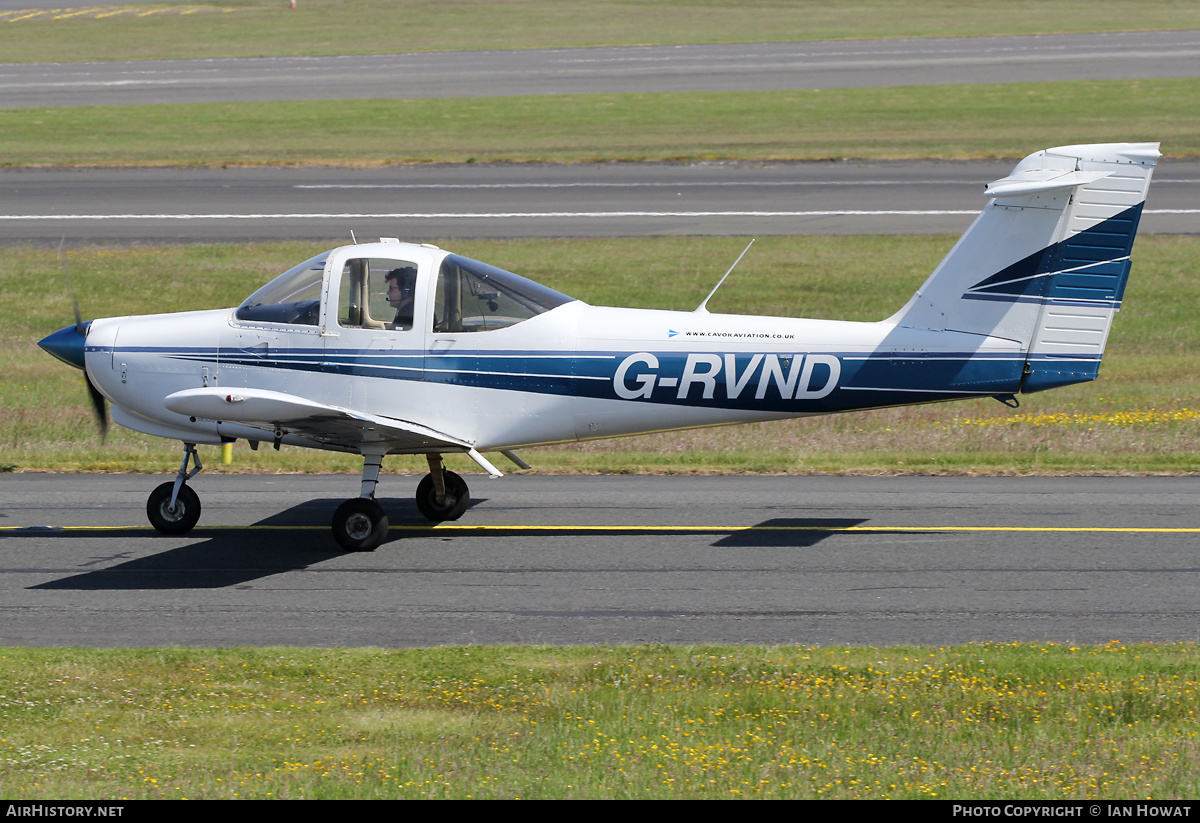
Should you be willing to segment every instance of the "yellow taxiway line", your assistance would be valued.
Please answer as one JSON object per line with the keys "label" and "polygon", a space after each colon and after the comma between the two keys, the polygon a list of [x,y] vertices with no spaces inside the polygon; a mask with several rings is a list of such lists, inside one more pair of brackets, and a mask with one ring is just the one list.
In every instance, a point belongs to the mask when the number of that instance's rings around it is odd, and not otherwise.
{"label": "yellow taxiway line", "polygon": [[[1035,527],[1013,526],[833,526],[811,525],[792,526],[782,525],[737,526],[603,525],[542,525],[500,524],[484,525],[438,524],[423,525],[391,524],[388,531],[431,532],[559,532],[692,533],[793,532],[856,532],[863,533],[904,532],[1004,532],[1060,533],[1153,533],[1200,534],[1200,527]],[[62,526],[36,525],[32,526],[0,526],[0,532],[29,531],[153,531],[152,526]],[[249,526],[197,526],[195,531],[265,531],[328,530],[328,526],[253,525]]]}

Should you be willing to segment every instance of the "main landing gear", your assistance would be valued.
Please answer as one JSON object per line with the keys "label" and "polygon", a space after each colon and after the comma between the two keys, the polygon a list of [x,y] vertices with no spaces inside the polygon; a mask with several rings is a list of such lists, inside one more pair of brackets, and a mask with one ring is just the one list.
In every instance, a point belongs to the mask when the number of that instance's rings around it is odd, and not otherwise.
{"label": "main landing gear", "polygon": [[424,517],[433,522],[453,521],[458,519],[465,513],[470,501],[468,485],[459,475],[445,469],[440,454],[427,454],[427,461],[431,472],[419,482],[416,494],[416,505]]}
{"label": "main landing gear", "polygon": [[[361,490],[358,498],[348,500],[339,506],[334,515],[332,528],[335,540],[345,551],[374,551],[386,538],[389,524],[386,513],[374,497],[383,454],[364,454],[364,464]],[[458,520],[466,510],[470,501],[467,483],[458,475],[445,469],[440,454],[428,454],[427,461],[431,472],[419,482],[416,497],[417,507],[427,519],[436,522]]]}
{"label": "main landing gear", "polygon": [[387,516],[381,505],[373,498],[383,457],[383,453],[365,453],[360,496],[342,503],[334,513],[332,527],[334,538],[343,549],[350,552],[373,551],[386,539],[389,525]]}
{"label": "main landing gear", "polygon": [[[364,453],[364,463],[359,497],[345,501],[336,509],[332,521],[332,529],[335,540],[346,551],[373,551],[386,539],[389,526],[387,514],[374,497],[383,457],[381,453]],[[154,528],[164,534],[181,535],[190,531],[199,520],[201,509],[199,497],[186,483],[203,469],[194,443],[184,443],[184,458],[175,479],[162,484],[151,493],[147,502],[147,515]],[[457,520],[465,513],[470,501],[469,490],[465,481],[455,473],[445,469],[440,453],[426,455],[430,471],[419,483],[416,496],[417,507],[428,520],[438,522]]]}

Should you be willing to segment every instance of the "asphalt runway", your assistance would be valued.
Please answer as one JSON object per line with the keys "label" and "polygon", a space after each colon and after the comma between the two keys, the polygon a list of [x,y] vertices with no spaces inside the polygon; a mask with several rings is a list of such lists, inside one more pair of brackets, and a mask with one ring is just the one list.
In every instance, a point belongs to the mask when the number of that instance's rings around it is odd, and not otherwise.
{"label": "asphalt runway", "polygon": [[[380,169],[284,169],[188,170],[184,169],[0,170],[0,243],[68,244],[119,242],[236,242],[266,240],[308,240],[330,246],[388,235],[416,241],[466,238],[690,235],[961,234],[984,206],[983,186],[1010,173],[1015,160],[967,162],[935,161],[879,162],[514,165],[411,166]],[[1200,230],[1200,160],[1166,160],[1157,168],[1142,225],[1144,233],[1195,233]]]}
{"label": "asphalt runway", "polygon": [[291,100],[392,99],[567,94],[780,90],[974,83],[1188,77],[1200,76],[1200,31],[1151,32],[776,43],[538,49],[319,57],[230,58],[78,63],[0,63],[0,108],[53,106]]}
{"label": "asphalt runway", "polygon": [[335,548],[327,524],[336,504],[357,491],[357,477],[201,475],[193,482],[205,506],[200,526],[185,538],[158,537],[145,523],[145,496],[162,478],[143,475],[0,475],[0,645],[338,645],[394,647],[468,643],[590,643],[945,644],[984,640],[1078,643],[1195,641],[1200,637],[1200,610],[1194,598],[1200,572],[1200,478],[509,477],[496,481],[471,477],[475,504],[453,527],[428,529],[409,499],[416,477],[384,476],[379,492],[394,525],[388,542],[371,554],[343,554]]}
{"label": "asphalt runway", "polygon": [[[339,243],[355,237],[399,236],[404,239],[537,236],[726,235],[900,233],[961,233],[982,207],[981,187],[1011,170],[1012,161],[979,163],[856,163],[407,167],[365,170],[228,169],[0,170],[0,242],[231,242],[278,239]],[[1200,75],[1200,31],[1072,35],[542,50],[331,57],[0,65],[0,107],[133,103],[659,91],[779,89]],[[1165,163],[1151,191],[1143,232],[1193,233],[1200,229],[1196,194],[1200,163]]]}

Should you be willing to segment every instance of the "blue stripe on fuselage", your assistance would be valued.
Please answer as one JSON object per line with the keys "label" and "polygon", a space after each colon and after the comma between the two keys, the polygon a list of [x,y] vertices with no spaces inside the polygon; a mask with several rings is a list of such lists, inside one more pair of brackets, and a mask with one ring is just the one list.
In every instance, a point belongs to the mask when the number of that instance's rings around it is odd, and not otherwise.
{"label": "blue stripe on fuselage", "polygon": [[[416,380],[447,385],[671,405],[791,413],[820,413],[965,397],[1017,393],[1026,360],[1022,353],[984,354],[972,352],[846,352],[830,353],[629,351],[577,354],[572,352],[458,351],[451,354],[428,351],[329,350],[316,348],[269,354],[266,358],[240,351],[220,353],[219,364],[250,369],[280,369],[381,379]],[[117,351],[136,351],[196,362],[218,362],[215,349],[139,347]]]}

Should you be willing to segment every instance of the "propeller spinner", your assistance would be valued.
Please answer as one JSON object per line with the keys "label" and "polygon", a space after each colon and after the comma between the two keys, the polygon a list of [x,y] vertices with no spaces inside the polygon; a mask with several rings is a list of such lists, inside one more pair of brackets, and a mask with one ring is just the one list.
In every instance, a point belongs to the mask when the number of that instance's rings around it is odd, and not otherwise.
{"label": "propeller spinner", "polygon": [[71,296],[75,320],[74,325],[65,327],[40,340],[38,344],[41,348],[59,360],[83,371],[87,385],[93,413],[103,441],[106,437],[108,428],[108,418],[104,398],[87,373],[85,359],[85,347],[87,334],[92,321],[83,322],[69,275],[65,275]]}

